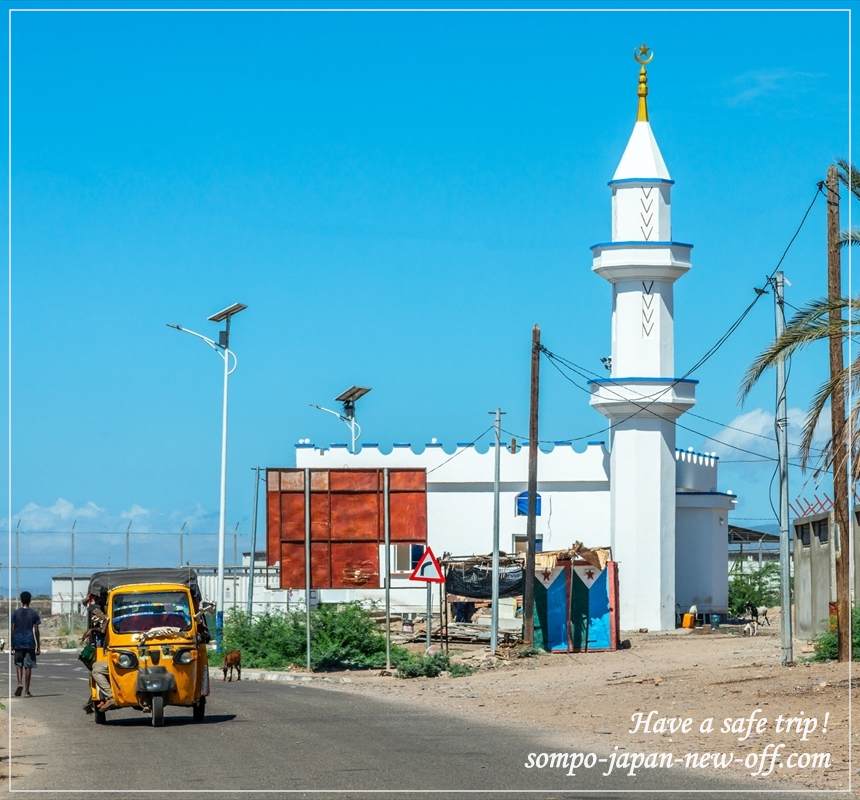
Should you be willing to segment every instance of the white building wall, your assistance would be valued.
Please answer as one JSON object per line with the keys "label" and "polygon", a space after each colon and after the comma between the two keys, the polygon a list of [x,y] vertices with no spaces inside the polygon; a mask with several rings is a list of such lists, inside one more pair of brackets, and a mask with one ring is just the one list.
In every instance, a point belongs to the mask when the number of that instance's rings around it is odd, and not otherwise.
{"label": "white building wall", "polygon": [[89,585],[89,575],[79,577],[75,575],[74,582],[70,576],[58,576],[52,577],[51,602],[51,615],[68,614],[70,610],[74,614],[82,614],[80,603],[86,598]]}
{"label": "white building wall", "polygon": [[[658,420],[651,440],[641,440],[648,432],[632,431],[634,448],[657,449],[651,456],[620,460],[616,470],[634,469],[627,482],[646,492],[666,490],[667,495],[659,507],[673,512],[664,519],[652,521],[661,528],[677,529],[678,542],[672,549],[665,545],[676,537],[667,534],[654,541],[642,535],[642,509],[633,497],[621,497],[615,513],[624,516],[633,548],[620,547],[610,540],[609,454],[602,443],[592,443],[581,452],[566,444],[540,450],[538,460],[538,488],[542,509],[535,528],[544,550],[565,548],[578,540],[589,546],[611,545],[619,566],[621,604],[629,610],[630,627],[672,627],[676,610],[691,605],[697,597],[712,597],[713,610],[724,611],[727,600],[727,515],[734,499],[716,492],[718,458],[709,454],[675,450],[667,435],[668,423]],[[353,455],[344,447],[320,448],[303,443],[296,447],[296,465],[301,468],[427,468],[428,542],[437,555],[488,554],[492,548],[494,450],[465,445],[449,451],[434,442],[419,452],[404,444],[383,452],[377,445],[366,445]],[[515,536],[526,536],[527,517],[516,515],[516,496],[527,489],[528,451],[526,446],[514,454],[504,447],[501,453],[500,542],[502,551],[513,552]],[[402,575],[392,577],[391,604],[394,611],[424,613],[426,592]],[[319,600],[326,603],[358,601],[384,606],[384,589],[320,590]],[[643,598],[671,580],[679,595],[661,598],[661,619],[639,619]],[[665,580],[655,582],[652,568],[655,548],[661,553],[659,561]],[[666,467],[662,477],[659,470],[635,470],[641,459]],[[702,600],[699,610],[712,610]],[[438,595],[434,589],[434,608],[438,608]],[[380,565],[385,555],[380,547]]]}
{"label": "white building wall", "polygon": [[726,613],[728,609],[728,583],[726,565],[728,558],[728,513],[734,502],[731,497],[720,494],[697,495],[680,493],[677,498],[675,550],[676,548],[676,602],[678,612],[685,612],[694,604],[701,613]]}

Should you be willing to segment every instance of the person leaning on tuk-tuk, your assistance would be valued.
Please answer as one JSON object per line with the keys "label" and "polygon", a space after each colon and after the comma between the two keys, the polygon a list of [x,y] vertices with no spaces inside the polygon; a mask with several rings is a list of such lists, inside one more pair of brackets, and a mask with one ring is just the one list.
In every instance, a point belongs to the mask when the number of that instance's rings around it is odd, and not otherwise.
{"label": "person leaning on tuk-tuk", "polygon": [[[96,710],[102,711],[115,706],[111,687],[107,660],[96,660],[94,649],[86,654],[90,657],[82,659],[91,671],[93,679],[103,700],[96,706],[91,698],[84,706],[84,710],[89,714]],[[81,641],[85,646],[83,653],[90,648],[103,647],[107,630],[108,618],[97,604],[94,595],[89,595],[86,600],[91,627],[83,634]]]}

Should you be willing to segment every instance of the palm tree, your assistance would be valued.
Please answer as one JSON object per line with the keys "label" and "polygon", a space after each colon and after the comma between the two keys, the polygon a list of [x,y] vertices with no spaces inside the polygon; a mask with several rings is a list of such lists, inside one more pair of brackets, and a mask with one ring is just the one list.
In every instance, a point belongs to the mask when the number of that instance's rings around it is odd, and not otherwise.
{"label": "palm tree", "polygon": [[[853,405],[846,409],[846,419],[836,424],[815,468],[816,473],[832,470],[834,478],[847,467],[845,461],[851,453],[852,473],[849,477],[848,492],[852,494],[860,476],[860,398],[860,355],[838,373],[827,378],[813,396],[805,421],[800,444],[801,463],[804,468],[809,464],[816,428],[829,400],[834,397],[854,397]],[[860,330],[860,298],[828,298],[813,300],[798,311],[787,324],[782,334],[753,361],[742,382],[740,393],[742,401],[765,371],[780,359],[786,359],[809,344],[835,336],[844,342],[850,337],[855,338],[853,328]],[[847,498],[837,496],[835,510],[843,547],[836,564],[839,642],[839,661],[849,660],[851,640],[848,579],[850,568],[847,562],[848,548],[844,547],[848,535]],[[839,181],[848,187],[850,195],[860,199],[860,171],[843,159],[836,163]],[[844,247],[860,244],[860,228],[841,232],[840,244]]]}
{"label": "palm tree", "polygon": [[[841,298],[837,300],[822,298],[810,302],[802,308],[787,322],[783,334],[757,356],[749,368],[741,384],[740,398],[742,402],[767,369],[775,365],[779,358],[789,358],[796,352],[815,342],[828,339],[833,333],[847,341],[852,329],[860,332],[860,298]],[[829,377],[820,386],[813,397],[806,416],[800,444],[800,459],[803,466],[808,466],[813,452],[813,440],[820,418],[834,392],[841,392],[847,396],[849,372],[851,376],[851,393],[855,401],[848,411],[847,421],[853,466],[852,484],[860,480],[860,428],[857,424],[860,414],[860,355],[837,376]],[[860,169],[840,159],[837,163],[839,180],[847,186],[854,197],[860,199]],[[821,457],[815,468],[816,472],[833,470],[832,437],[822,448]],[[843,247],[860,244],[860,227],[841,232],[840,242]],[[835,465],[844,469],[845,463]]]}

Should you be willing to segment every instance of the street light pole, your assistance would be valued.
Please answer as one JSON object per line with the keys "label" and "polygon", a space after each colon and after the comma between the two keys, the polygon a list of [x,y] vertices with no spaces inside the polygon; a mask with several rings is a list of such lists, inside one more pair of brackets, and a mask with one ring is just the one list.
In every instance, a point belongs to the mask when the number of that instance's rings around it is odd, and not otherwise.
{"label": "street light pole", "polygon": [[218,653],[222,651],[223,637],[225,534],[226,514],[226,476],[228,397],[229,376],[235,371],[238,361],[236,354],[229,347],[230,325],[232,316],[247,308],[244,304],[236,303],[207,318],[212,322],[225,322],[225,329],[219,332],[219,339],[217,343],[208,337],[174,323],[167,326],[194,336],[202,340],[222,358],[224,363],[223,385],[220,482],[218,549],[218,562],[216,584],[216,645]]}
{"label": "street light pole", "polygon": [[[224,602],[225,598],[224,589],[225,526],[226,522],[226,467],[227,445],[228,401],[228,381],[230,372],[229,368],[228,345],[225,343],[223,355],[224,366],[223,381],[221,452],[219,518],[218,545],[218,558],[216,592],[217,596],[216,625],[216,648],[218,653],[222,652],[223,636]],[[225,341],[229,339],[229,316],[227,322]]]}

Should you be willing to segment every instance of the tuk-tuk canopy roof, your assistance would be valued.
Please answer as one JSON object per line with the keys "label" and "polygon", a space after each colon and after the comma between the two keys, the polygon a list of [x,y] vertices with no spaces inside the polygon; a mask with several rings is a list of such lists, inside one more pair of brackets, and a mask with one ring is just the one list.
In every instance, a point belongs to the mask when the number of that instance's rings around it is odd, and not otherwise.
{"label": "tuk-tuk canopy roof", "polygon": [[110,590],[123,585],[151,583],[172,583],[185,585],[190,589],[195,606],[199,606],[201,598],[196,572],[190,568],[136,568],[96,572],[91,576],[88,589],[88,593],[98,598],[104,598]]}

